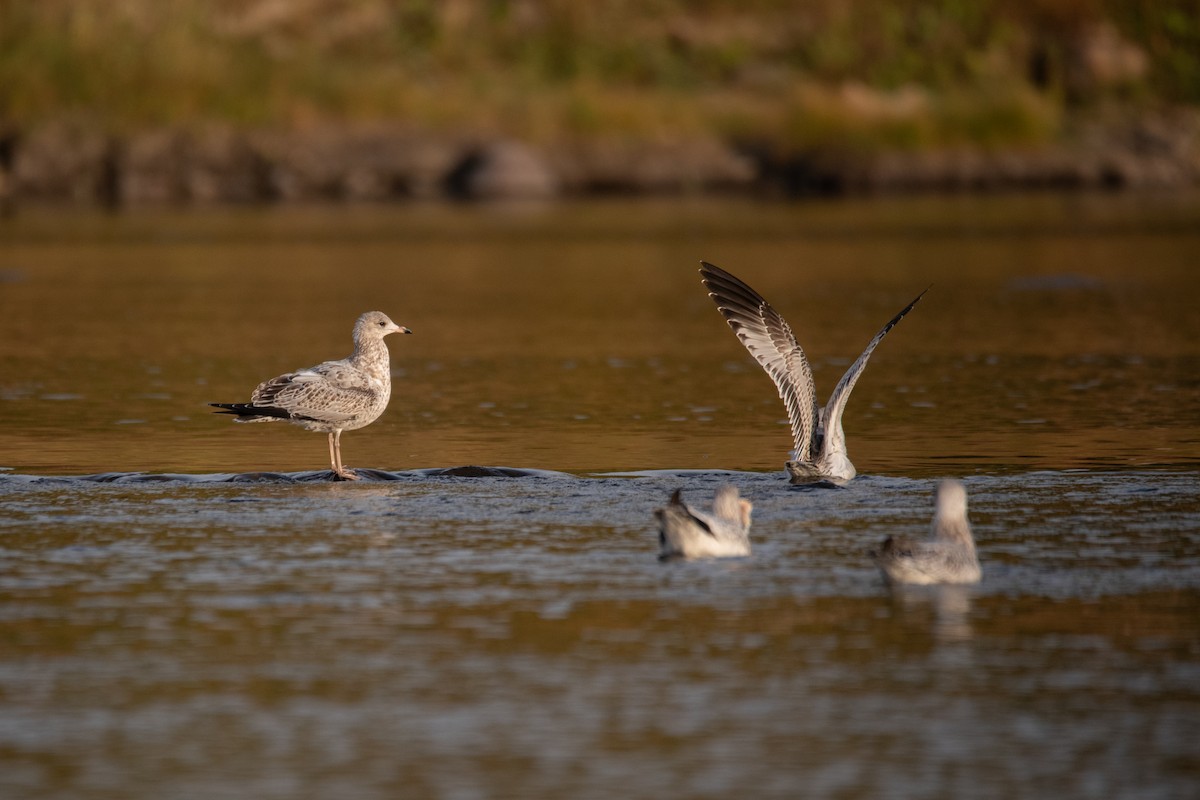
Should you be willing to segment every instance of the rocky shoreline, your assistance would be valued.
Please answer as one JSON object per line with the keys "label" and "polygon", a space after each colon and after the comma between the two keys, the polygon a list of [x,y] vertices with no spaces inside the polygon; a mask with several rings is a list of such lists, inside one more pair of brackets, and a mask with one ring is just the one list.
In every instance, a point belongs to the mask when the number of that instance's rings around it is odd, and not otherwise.
{"label": "rocky shoreline", "polygon": [[537,146],[504,138],[434,135],[399,126],[325,127],[294,131],[243,131],[222,125],[150,130],[124,135],[107,134],[84,125],[60,122],[29,130],[0,133],[0,199],[9,205],[37,202],[125,205],[202,203],[375,202],[438,199],[543,199],[610,194],[639,195],[737,193],[795,196],[882,192],[971,191],[1054,187],[1074,189],[1179,188],[1200,184],[1200,115],[1191,109],[1114,122],[1080,125],[1067,143],[1028,149],[856,153],[828,151],[795,152],[764,142],[701,139],[652,141],[611,138]]}

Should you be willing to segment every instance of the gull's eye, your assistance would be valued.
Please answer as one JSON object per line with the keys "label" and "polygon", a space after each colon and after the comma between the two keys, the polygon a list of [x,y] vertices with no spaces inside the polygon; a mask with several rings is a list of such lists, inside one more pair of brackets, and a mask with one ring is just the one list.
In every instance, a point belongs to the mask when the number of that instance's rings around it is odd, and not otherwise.
{"label": "gull's eye", "polygon": [[381,321],[377,323],[380,327],[386,327],[386,323],[382,321]]}

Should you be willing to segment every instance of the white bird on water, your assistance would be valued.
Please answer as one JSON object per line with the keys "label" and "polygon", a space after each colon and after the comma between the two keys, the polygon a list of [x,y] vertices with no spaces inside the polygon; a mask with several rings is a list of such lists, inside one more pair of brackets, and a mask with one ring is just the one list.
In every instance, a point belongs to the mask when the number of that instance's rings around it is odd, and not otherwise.
{"label": "white bird on water", "polygon": [[707,262],[701,262],[702,280],[721,313],[738,338],[773,380],[787,409],[794,443],[792,459],[785,464],[792,484],[823,481],[848,482],[858,473],[848,457],[842,419],[849,396],[873,351],[887,333],[912,309],[925,293],[920,294],[889,321],[874,337],[863,352],[844,374],[823,409],[818,403],[811,368],[789,325],[760,294],[735,276]]}
{"label": "white bird on water", "polygon": [[209,403],[223,410],[215,413],[235,415],[238,423],[287,421],[309,430],[328,433],[331,464],[335,477],[347,480],[358,480],[359,476],[341,464],[340,438],[343,431],[359,429],[375,421],[387,407],[391,390],[391,373],[388,348],[383,338],[392,333],[412,334],[410,329],[398,325],[382,312],[372,311],[359,316],[353,330],[354,352],[345,359],[325,362],[310,368],[284,374],[261,383],[254,391],[248,403]]}
{"label": "white bird on water", "polygon": [[933,519],[931,540],[915,541],[896,536],[889,536],[883,541],[879,551],[870,553],[880,570],[885,582],[899,584],[966,584],[980,582],[982,575],[971,530],[967,516],[967,495],[963,484],[956,480],[944,480],[937,486],[935,514]]}
{"label": "white bird on water", "polygon": [[749,530],[752,505],[750,501],[740,497],[736,487],[725,485],[716,490],[711,513],[694,509],[683,502],[680,489],[675,490],[667,506],[655,510],[654,514],[659,524],[660,559],[745,556],[750,554]]}

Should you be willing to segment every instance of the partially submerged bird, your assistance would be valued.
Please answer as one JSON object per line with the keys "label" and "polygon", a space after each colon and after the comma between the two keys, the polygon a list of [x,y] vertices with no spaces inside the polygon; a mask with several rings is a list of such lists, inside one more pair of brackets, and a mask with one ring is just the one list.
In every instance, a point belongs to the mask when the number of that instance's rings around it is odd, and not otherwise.
{"label": "partially submerged bird", "polygon": [[359,316],[353,330],[354,352],[345,359],[325,362],[310,368],[284,374],[261,383],[254,391],[248,403],[209,403],[223,410],[215,413],[235,415],[237,423],[287,421],[309,430],[328,433],[331,464],[335,476],[347,480],[356,480],[360,477],[342,465],[339,440],[343,431],[359,429],[375,421],[385,410],[390,399],[391,379],[389,352],[383,338],[392,333],[411,334],[410,329],[398,325],[382,312],[372,311]]}
{"label": "partially submerged bird", "polygon": [[702,280],[721,313],[742,343],[773,380],[787,409],[794,443],[792,459],[785,464],[792,484],[822,481],[847,482],[858,473],[848,457],[842,422],[842,416],[850,394],[873,351],[886,334],[912,309],[925,293],[920,294],[889,321],[874,337],[863,352],[844,374],[823,408],[818,404],[811,368],[789,325],[761,295],[737,277],[707,262],[701,262]]}
{"label": "partially submerged bird", "polygon": [[726,485],[719,488],[715,493],[712,512],[700,511],[689,506],[682,501],[680,489],[674,491],[667,506],[653,511],[659,526],[660,560],[676,557],[689,558],[744,556],[750,553],[749,531],[752,506],[750,501],[740,497],[736,487]]}
{"label": "partially submerged bird", "polygon": [[931,540],[917,541],[897,536],[888,536],[883,542],[879,551],[870,553],[880,570],[885,582],[903,584],[931,584],[940,583],[963,584],[980,582],[982,575],[971,530],[967,517],[967,494],[962,482],[950,479],[941,481],[936,491],[936,508],[933,520]]}

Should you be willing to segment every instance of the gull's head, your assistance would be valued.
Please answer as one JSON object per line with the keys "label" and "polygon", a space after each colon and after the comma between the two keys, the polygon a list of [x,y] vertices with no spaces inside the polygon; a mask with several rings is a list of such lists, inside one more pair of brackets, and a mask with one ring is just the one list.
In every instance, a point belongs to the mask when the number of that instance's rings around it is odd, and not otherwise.
{"label": "gull's head", "polygon": [[716,491],[713,504],[713,511],[715,515],[746,529],[750,526],[752,507],[751,501],[740,497],[737,489],[729,485],[723,485]]}
{"label": "gull's head", "polygon": [[964,486],[960,481],[952,479],[945,479],[940,482],[936,491],[936,508],[938,516],[955,517],[965,517],[967,510],[967,494]]}
{"label": "gull's head", "polygon": [[358,318],[354,330],[354,339],[358,341],[366,339],[381,339],[392,333],[401,333],[408,334],[413,333],[408,328],[395,324],[384,312],[374,311],[364,313]]}

